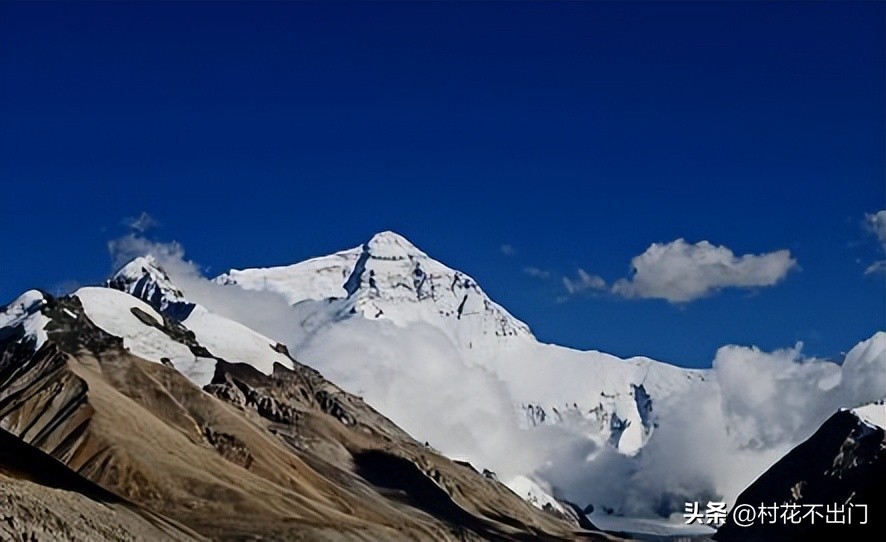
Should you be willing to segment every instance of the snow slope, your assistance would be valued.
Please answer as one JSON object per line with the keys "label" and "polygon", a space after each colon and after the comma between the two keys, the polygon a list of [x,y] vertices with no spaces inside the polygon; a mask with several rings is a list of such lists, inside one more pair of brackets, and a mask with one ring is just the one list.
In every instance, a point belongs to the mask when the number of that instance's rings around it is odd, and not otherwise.
{"label": "snow slope", "polygon": [[268,376],[273,372],[273,364],[278,363],[288,368],[292,368],[292,362],[287,355],[275,349],[277,342],[254,331],[239,323],[212,313],[199,305],[195,305],[189,316],[181,323],[195,333],[197,341],[214,355],[232,363],[247,363]]}
{"label": "snow slope", "polygon": [[[275,362],[291,369],[293,363],[288,356],[276,349],[277,342],[258,333],[241,324],[214,314],[199,305],[192,305],[188,317],[180,324],[194,334],[197,344],[209,352],[212,357],[195,355],[189,346],[172,337],[163,329],[164,319],[153,307],[131,295],[111,288],[87,287],[77,290],[74,294],[81,302],[88,318],[101,329],[112,335],[123,339],[125,348],[133,354],[149,361],[170,363],[179,371],[200,387],[210,384],[215,371],[216,357],[231,363],[247,363],[266,375],[271,375]],[[179,294],[178,302],[185,302],[183,294]]]}
{"label": "snow slope", "polygon": [[[74,294],[80,301],[88,319],[101,329],[111,335],[122,338],[124,347],[133,354],[149,361],[170,363],[180,372],[201,387],[210,382],[215,370],[215,359],[195,356],[189,347],[173,339],[166,333],[160,329],[163,324],[163,318],[148,304],[128,294],[110,288],[86,287],[77,290]],[[147,322],[137,316],[133,309],[153,321]]]}
{"label": "snow slope", "polygon": [[507,482],[508,488],[528,502],[541,509],[549,508],[563,514],[567,513],[562,505],[536,482],[525,476],[520,475]]}
{"label": "snow slope", "polygon": [[882,401],[877,403],[873,403],[852,409],[852,411],[860,420],[869,425],[881,428],[882,429],[886,429],[886,404]]}

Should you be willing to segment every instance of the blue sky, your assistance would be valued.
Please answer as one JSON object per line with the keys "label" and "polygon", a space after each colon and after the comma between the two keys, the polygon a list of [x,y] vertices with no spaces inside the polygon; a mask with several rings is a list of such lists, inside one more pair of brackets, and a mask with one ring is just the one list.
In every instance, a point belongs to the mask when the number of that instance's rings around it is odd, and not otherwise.
{"label": "blue sky", "polygon": [[[18,4],[0,3],[0,179],[5,246],[0,255],[0,303],[33,286],[56,292],[101,280],[112,270],[106,242],[127,233],[125,219],[147,211],[159,223],[148,235],[162,241],[177,240],[211,275],[233,268],[289,263],[357,245],[381,229],[397,230],[431,255],[474,276],[492,297],[528,323],[542,340],[625,355],[643,354],[686,366],[708,366],[718,346],[731,343],[777,348],[804,341],[806,354],[833,357],[884,326],[885,275],[864,270],[884,258],[883,245],[864,217],[886,207],[884,184],[884,3],[870,3],[438,4],[370,3]],[[680,301],[652,298],[611,292],[613,282],[630,276],[632,259],[652,245],[684,238],[689,249],[704,240],[732,251],[746,288],[704,288],[696,299]],[[763,287],[758,263],[738,257],[789,250],[790,269],[768,269],[778,284]],[[604,280],[606,288],[568,292],[563,276],[578,284],[579,269]],[[647,278],[662,276],[651,264]],[[548,276],[530,276],[529,266]]]}

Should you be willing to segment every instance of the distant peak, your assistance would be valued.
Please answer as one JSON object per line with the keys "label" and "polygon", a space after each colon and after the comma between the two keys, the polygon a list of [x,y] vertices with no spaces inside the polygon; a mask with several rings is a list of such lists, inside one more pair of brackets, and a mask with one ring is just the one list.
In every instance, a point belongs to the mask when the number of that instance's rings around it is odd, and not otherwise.
{"label": "distant peak", "polygon": [[360,314],[369,319],[387,319],[398,325],[416,322],[430,323],[447,333],[456,344],[463,344],[468,348],[481,348],[482,337],[533,337],[529,328],[488,297],[471,276],[450,268],[425,253],[400,234],[387,230],[376,234],[361,245],[332,254],[281,267],[233,270],[214,279],[218,284],[237,285],[246,290],[268,291],[282,294],[292,306],[307,301],[325,301],[324,305],[302,305],[308,316],[302,323],[305,329],[317,330],[316,325],[325,325],[326,318],[338,318],[353,314]]}
{"label": "distant peak", "polygon": [[127,270],[143,268],[153,268],[159,270],[163,270],[155,257],[148,253],[147,255],[135,257],[118,271],[118,274]]}
{"label": "distant peak", "polygon": [[123,266],[114,274],[113,278],[120,278],[128,280],[138,280],[145,276],[149,276],[156,280],[161,280],[165,282],[171,282],[169,277],[157,259],[151,254],[136,257]]}
{"label": "distant peak", "polygon": [[107,287],[123,291],[147,302],[159,311],[170,314],[177,319],[183,319],[189,313],[192,306],[186,299],[183,293],[174,283],[155,257],[149,254],[148,255],[136,257],[117,271],[106,283]]}
{"label": "distant peak", "polygon": [[401,259],[417,256],[424,257],[428,256],[404,237],[392,231],[383,231],[374,235],[364,246],[373,257],[383,259]]}

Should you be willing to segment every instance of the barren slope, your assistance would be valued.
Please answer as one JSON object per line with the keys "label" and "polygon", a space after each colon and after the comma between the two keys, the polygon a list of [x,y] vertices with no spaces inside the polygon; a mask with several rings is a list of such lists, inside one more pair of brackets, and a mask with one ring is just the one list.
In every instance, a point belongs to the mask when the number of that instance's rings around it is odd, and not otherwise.
{"label": "barren slope", "polygon": [[[216,540],[255,537],[292,540],[495,539],[570,539],[585,535],[572,518],[559,518],[532,507],[495,480],[487,478],[467,466],[454,463],[415,441],[359,399],[340,390],[316,372],[292,360],[289,368],[274,362],[272,374],[263,374],[249,365],[227,363],[197,343],[193,333],[167,318],[161,325],[132,309],[132,313],[169,338],[216,363],[213,381],[202,390],[164,359],[159,364],[133,355],[123,340],[94,326],[76,297],[54,299],[46,296],[40,312],[50,321],[44,328],[48,337],[39,347],[24,333],[8,328],[0,338],[0,427],[42,450],[106,490]],[[266,355],[269,361],[288,354],[279,344]],[[26,490],[12,500],[24,504]]]}

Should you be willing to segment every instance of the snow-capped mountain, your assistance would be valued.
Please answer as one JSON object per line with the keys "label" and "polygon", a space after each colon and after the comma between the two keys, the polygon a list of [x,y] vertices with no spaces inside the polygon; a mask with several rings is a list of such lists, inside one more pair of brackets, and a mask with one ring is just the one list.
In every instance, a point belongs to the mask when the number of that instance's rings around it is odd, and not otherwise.
{"label": "snow-capped mountain", "polygon": [[136,257],[116,272],[106,283],[108,287],[126,292],[148,303],[162,312],[169,314],[177,320],[182,320],[188,317],[193,305],[186,300],[183,293],[173,284],[170,278],[157,261],[153,255],[148,255]]}
{"label": "snow-capped mountain", "polygon": [[[713,370],[687,370],[643,357],[624,359],[597,351],[580,351],[537,341],[527,326],[490,298],[469,275],[438,262],[397,234],[383,231],[356,248],[282,267],[232,270],[210,281],[177,259],[167,274],[153,258],[136,258],[107,283],[150,304],[155,316],[182,325],[213,355],[256,365],[266,375],[267,366],[232,347],[252,342],[260,348],[283,349],[374,406],[418,440],[428,443],[448,456],[497,473],[507,486],[541,509],[569,510],[552,496],[595,507],[593,522],[600,513],[666,516],[682,511],[684,500],[718,498],[731,502],[750,481],[813,431],[836,406],[856,406],[877,397],[886,376],[880,364],[886,350],[886,333],[880,333],[851,349],[842,365],[818,360],[803,361],[794,351],[764,353],[752,348],[728,347],[717,353]],[[205,353],[191,351],[192,356],[163,356],[196,382],[203,383],[209,374]],[[713,460],[696,451],[710,448],[710,457],[739,458],[729,469],[718,468]],[[782,409],[771,384],[795,386]],[[212,320],[226,314],[225,326]]]}
{"label": "snow-capped mountain", "polygon": [[[490,298],[470,275],[443,265],[394,232],[382,232],[356,248],[280,268],[232,270],[213,280],[220,286],[277,293],[290,304],[291,333],[284,338],[293,353],[380,408],[413,435],[427,441],[451,456],[464,457],[476,464],[501,470],[509,487],[540,507],[556,501],[541,488],[549,485],[534,472],[540,456],[529,463],[528,471],[496,459],[500,452],[486,450],[489,431],[527,432],[534,448],[546,448],[551,429],[600,449],[611,448],[629,456],[637,454],[655,429],[654,401],[682,390],[705,376],[703,372],[685,370],[646,358],[621,359],[601,352],[583,352],[538,342],[527,326]],[[212,318],[202,306],[192,303],[153,257],[136,257],[108,280],[107,285],[143,300],[160,313],[194,331],[202,345],[214,325],[200,326],[201,319]],[[470,397],[457,401],[465,422],[449,419],[453,427],[435,423],[423,410],[409,407],[402,392],[393,396],[387,391],[392,385],[401,390],[422,390],[422,402],[440,407],[429,407],[430,414],[452,409],[448,382],[414,384],[406,374],[439,364],[439,372],[469,384],[474,380],[489,381]],[[333,335],[352,335],[347,326],[363,323],[372,327],[371,335],[353,346],[359,350],[392,349],[372,354],[355,371],[351,353],[340,355],[318,350],[349,342]],[[201,386],[211,378],[212,362],[184,351],[181,356],[167,355],[172,364]],[[417,337],[432,333],[452,352],[423,351],[419,355],[402,350]],[[495,409],[487,405],[488,388],[504,388]],[[389,380],[375,381],[375,374],[403,368]],[[251,360],[225,353],[226,358],[247,362]],[[437,339],[430,337],[416,341],[434,343]],[[227,333],[214,333],[216,341]],[[275,343],[265,336],[259,342]],[[245,342],[239,336],[233,343]]]}
{"label": "snow-capped mountain", "polygon": [[416,322],[429,322],[445,332],[457,344],[465,348],[501,346],[509,338],[532,339],[530,328],[488,297],[473,278],[462,272],[454,270],[431,258],[400,235],[387,231],[375,235],[367,242],[358,247],[283,267],[234,270],[215,278],[221,284],[236,285],[248,290],[265,290],[282,294],[293,306],[308,301],[344,300],[335,307],[340,313],[357,313],[369,319],[386,319],[400,325]]}
{"label": "snow-capped mountain", "polygon": [[[704,378],[703,372],[684,370],[646,358],[621,359],[599,352],[582,352],[538,342],[525,324],[487,296],[473,277],[436,261],[400,235],[389,231],[377,234],[358,247],[283,267],[232,270],[214,279],[219,284],[281,294],[294,308],[301,340],[289,345],[297,351],[324,328],[353,317],[391,322],[396,325],[426,324],[444,333],[467,362],[483,368],[502,380],[509,388],[523,427],[559,425],[570,427],[602,444],[611,444],[625,454],[636,454],[654,429],[654,398],[681,390],[692,381]],[[177,319],[187,320],[193,307],[152,257],[141,257],[127,264],[107,282],[109,286],[126,291]]]}
{"label": "snow-capped mountain", "polygon": [[694,380],[703,378],[703,372],[684,370],[646,358],[623,359],[597,352],[582,352],[538,342],[527,326],[487,296],[473,277],[438,262],[398,234],[386,230],[358,247],[283,267],[232,270],[214,279],[221,284],[282,294],[301,317],[298,324],[307,336],[332,323],[356,316],[371,320],[387,320],[401,327],[414,323],[428,324],[446,334],[466,361],[491,372],[509,387],[524,426],[568,425],[603,443],[609,442],[625,454],[637,454],[654,428],[654,398],[679,391]]}
{"label": "snow-capped mountain", "polygon": [[0,313],[0,340],[13,341],[21,346],[28,345],[34,349],[39,349],[47,339],[45,328],[49,321],[43,314],[42,310],[46,303],[44,295],[36,290],[29,290],[7,305]]}

